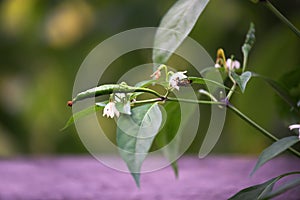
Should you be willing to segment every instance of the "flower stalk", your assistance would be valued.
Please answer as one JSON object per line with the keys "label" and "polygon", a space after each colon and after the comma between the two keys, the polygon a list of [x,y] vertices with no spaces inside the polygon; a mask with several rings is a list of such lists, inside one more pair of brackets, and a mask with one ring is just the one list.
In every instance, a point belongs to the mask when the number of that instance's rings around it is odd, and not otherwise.
{"label": "flower stalk", "polygon": [[285,24],[300,38],[300,31],[285,17],[277,8],[273,6],[271,2],[267,0],[263,1],[259,1],[263,3],[264,3],[265,6],[271,11]]}

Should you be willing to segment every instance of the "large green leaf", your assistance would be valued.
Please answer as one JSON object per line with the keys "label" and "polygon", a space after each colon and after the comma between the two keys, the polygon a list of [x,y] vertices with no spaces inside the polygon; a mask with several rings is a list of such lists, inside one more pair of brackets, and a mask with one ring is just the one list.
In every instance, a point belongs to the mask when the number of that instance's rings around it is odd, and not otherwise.
{"label": "large green leaf", "polygon": [[297,174],[300,174],[300,172],[296,171],[298,172],[291,172],[284,174],[280,175],[265,182],[261,184],[255,185],[244,189],[240,191],[233,196],[228,199],[231,200],[245,200],[264,199],[269,199],[273,197],[277,196],[288,190],[293,188],[299,185],[300,183],[300,182],[299,178],[289,181],[280,187],[273,191],[274,185],[281,179],[285,177]]}
{"label": "large green leaf", "polygon": [[69,119],[65,125],[61,130],[62,131],[63,131],[70,126],[75,123],[75,121],[86,116],[103,109],[105,107],[105,103],[101,103],[103,102],[99,103],[95,103],[97,104],[95,106],[91,106],[72,115]]}
{"label": "large green leaf", "polygon": [[[163,148],[163,153],[166,158],[170,161],[176,177],[178,176],[178,168],[176,160],[178,154],[180,142],[180,137],[175,137],[178,132],[179,127],[181,120],[180,104],[177,102],[169,102],[165,104],[163,109],[166,111],[164,116],[166,120],[165,121],[164,125],[158,134],[155,139],[155,143],[158,148]],[[177,140],[171,143],[169,143],[173,140]]]}
{"label": "large green leaf", "polygon": [[152,104],[147,104],[134,108],[131,115],[121,115],[117,122],[117,143],[121,157],[126,163],[138,187],[140,184],[139,180],[140,178],[140,171],[142,164],[146,157],[155,137],[159,130],[162,120],[162,116],[161,112],[157,103]]}
{"label": "large green leaf", "polygon": [[300,141],[299,140],[298,136],[289,136],[291,137],[286,137],[281,139],[274,143],[263,151],[259,157],[257,162],[252,172],[251,171],[251,175],[254,174],[257,169],[267,162],[275,157],[289,148],[293,145]]}
{"label": "large green leaf", "polygon": [[251,78],[252,75],[251,72],[247,71],[245,72],[240,75],[236,74],[235,72],[231,72],[232,74],[233,79],[234,79],[240,88],[242,92],[244,92],[246,88],[247,84]]}
{"label": "large green leaf", "polygon": [[154,45],[152,58],[153,62],[161,64],[166,63],[172,54],[180,45],[188,35],[194,26],[201,13],[202,13],[207,4],[208,4],[209,0],[178,0],[169,10],[163,18],[156,33],[154,41]]}

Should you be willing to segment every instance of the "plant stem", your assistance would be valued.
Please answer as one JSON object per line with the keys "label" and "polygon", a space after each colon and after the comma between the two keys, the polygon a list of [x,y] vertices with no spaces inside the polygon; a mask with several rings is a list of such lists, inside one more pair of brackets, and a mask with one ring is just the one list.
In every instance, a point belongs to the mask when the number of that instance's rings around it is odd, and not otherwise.
{"label": "plant stem", "polygon": [[[233,105],[229,104],[228,103],[227,107],[240,117],[242,119],[252,126],[257,130],[264,134],[266,136],[270,138],[275,141],[276,141],[280,140],[275,136],[273,135],[269,132],[260,126],[255,122],[245,115],[235,107]],[[300,152],[291,147],[288,150],[298,157],[300,157]]]}
{"label": "plant stem", "polygon": [[136,104],[151,103],[162,101],[162,98],[152,98],[154,99],[150,99],[142,100],[134,101],[131,103],[132,105]]}
{"label": "plant stem", "polygon": [[263,2],[266,6],[269,10],[270,10],[284,23],[299,37],[300,37],[300,32],[290,21],[275,8],[268,0],[264,0],[266,1],[260,1]]}
{"label": "plant stem", "polygon": [[203,104],[218,105],[227,105],[223,102],[207,101],[198,100],[186,99],[179,98],[167,97],[166,100],[169,101],[183,102],[188,103]]}
{"label": "plant stem", "polygon": [[166,101],[182,102],[189,103],[199,104],[216,105],[221,105],[225,106],[226,104],[225,102],[207,101],[198,100],[186,99],[181,98],[167,97],[163,97],[161,98],[157,98],[142,100],[135,101],[130,104],[132,105],[137,104],[150,103]]}
{"label": "plant stem", "polygon": [[233,85],[229,92],[227,96],[227,100],[229,101],[232,95],[235,91],[236,87],[236,82],[231,75],[231,71],[229,69],[228,75],[230,79],[233,83]]}
{"label": "plant stem", "polygon": [[248,59],[248,53],[247,53],[245,54],[244,55],[243,64],[242,73],[245,71]]}

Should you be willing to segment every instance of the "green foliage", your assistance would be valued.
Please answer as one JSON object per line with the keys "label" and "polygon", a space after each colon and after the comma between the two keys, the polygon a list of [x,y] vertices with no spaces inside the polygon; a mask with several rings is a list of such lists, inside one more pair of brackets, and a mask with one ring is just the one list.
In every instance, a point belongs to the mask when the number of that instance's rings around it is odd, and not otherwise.
{"label": "green foliage", "polygon": [[254,23],[251,23],[247,34],[246,37],[245,41],[242,47],[243,59],[244,59],[243,66],[243,72],[245,71],[247,63],[249,53],[253,46],[255,42],[255,28]]}
{"label": "green foliage", "polygon": [[147,104],[134,108],[131,115],[121,115],[117,122],[117,144],[119,148],[120,155],[126,163],[138,187],[140,184],[140,170],[143,162],[146,157],[155,137],[159,130],[162,120],[162,115],[157,103],[152,104]]}
{"label": "green foliage", "polygon": [[203,11],[207,4],[208,4],[209,0],[179,0],[174,4],[164,16],[159,26],[160,29],[156,33],[154,41],[154,46],[153,50],[152,59],[154,63],[162,64],[166,63],[172,54],[180,45],[188,35],[194,26],[200,15]]}
{"label": "green foliage", "polygon": [[60,130],[62,131],[66,130],[68,127],[75,123],[75,121],[80,119],[86,116],[101,110],[105,107],[105,104],[103,103],[96,103],[96,105],[95,106],[91,106],[72,115],[66,123],[65,126]]}
{"label": "green foliage", "polygon": [[257,77],[261,79],[271,86],[271,87],[292,109],[298,110],[295,100],[291,97],[287,89],[279,83],[278,82],[273,80],[269,78],[256,73],[252,73],[252,77]]}
{"label": "green foliage", "polygon": [[282,75],[278,81],[278,83],[282,85],[282,88],[285,88],[286,92],[289,96],[289,99],[293,106],[291,106],[284,101],[282,101],[278,98],[276,102],[277,108],[282,118],[289,122],[290,121],[299,121],[300,117],[300,81],[299,83],[300,77],[300,69],[296,69],[294,70],[289,71]]}
{"label": "green foliage", "polygon": [[244,189],[240,191],[229,199],[232,200],[251,200],[255,199],[260,200],[264,199],[265,200],[277,196],[290,189],[291,189],[296,186],[300,185],[300,178],[298,178],[288,182],[279,188],[274,191],[273,189],[275,184],[281,179],[288,176],[296,174],[300,174],[300,172],[292,172],[284,174],[271,179],[261,184],[255,185]]}
{"label": "green foliage", "polygon": [[267,182],[257,185],[246,188],[242,190],[230,198],[228,199],[231,200],[254,200],[260,199],[266,194],[271,191],[275,184],[279,179],[280,178],[274,178],[272,179],[267,181]]}
{"label": "green foliage", "polygon": [[196,77],[188,77],[188,80],[190,80],[192,84],[199,84],[208,86],[208,85],[212,86],[216,86],[226,89],[230,90],[231,89],[227,87],[221,83],[220,83],[216,81],[204,78]]}
{"label": "green foliage", "polygon": [[165,115],[166,120],[164,125],[160,131],[155,139],[155,143],[156,145],[159,149],[163,148],[163,153],[167,160],[171,162],[176,178],[178,175],[178,168],[177,163],[176,161],[179,150],[180,144],[180,137],[176,136],[177,135],[179,130],[179,126],[181,122],[181,118],[180,105],[178,102],[168,102],[170,103],[166,103],[162,109],[166,111],[164,115]]}
{"label": "green foliage", "polygon": [[290,136],[281,139],[275,142],[270,146],[263,151],[259,157],[257,162],[254,168],[251,173],[251,175],[255,173],[257,169],[258,169],[263,165],[270,160],[274,158],[289,148],[295,144],[299,142],[299,138],[296,136]]}
{"label": "green foliage", "polygon": [[246,88],[247,84],[251,78],[252,75],[251,72],[247,71],[245,72],[244,72],[240,75],[236,74],[235,72],[231,72],[232,74],[233,79],[234,79],[240,88],[243,93],[244,93],[244,92]]}

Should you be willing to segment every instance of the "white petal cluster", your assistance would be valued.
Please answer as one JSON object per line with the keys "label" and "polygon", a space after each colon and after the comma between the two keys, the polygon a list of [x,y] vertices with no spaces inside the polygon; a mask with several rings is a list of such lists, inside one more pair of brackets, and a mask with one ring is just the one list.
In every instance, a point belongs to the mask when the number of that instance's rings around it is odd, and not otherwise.
{"label": "white petal cluster", "polygon": [[233,60],[229,58],[228,60],[227,58],[226,64],[228,68],[232,70],[239,69],[240,67],[240,62],[236,60]]}
{"label": "white petal cluster", "polygon": [[109,102],[105,107],[103,111],[103,116],[107,115],[105,116],[112,118],[116,115],[118,118],[120,114],[118,110],[117,110],[114,102]]}
{"label": "white petal cluster", "polygon": [[182,80],[187,78],[188,77],[184,74],[188,71],[185,71],[181,72],[177,72],[172,75],[169,80],[169,83],[170,87],[175,88],[177,90],[179,90],[179,86],[178,83]]}
{"label": "white petal cluster", "polygon": [[291,130],[296,129],[298,129],[299,133],[299,141],[300,139],[300,124],[293,124],[289,126],[290,131]]}

